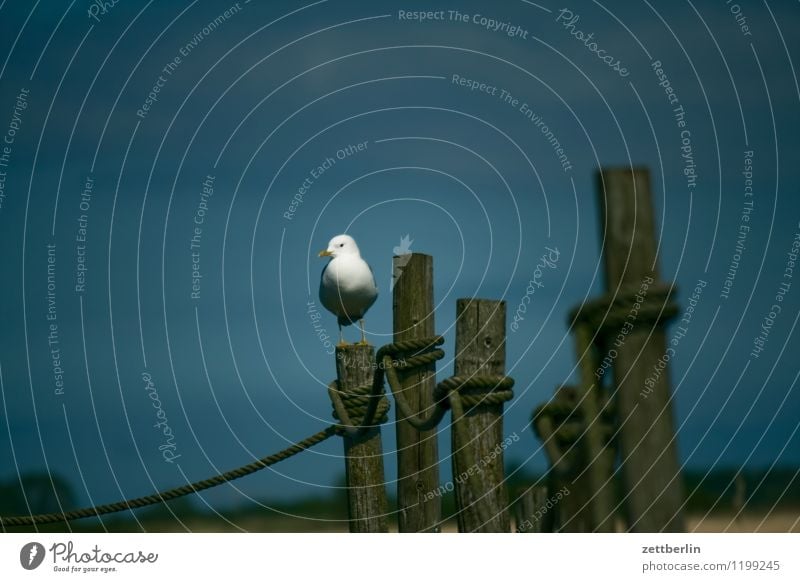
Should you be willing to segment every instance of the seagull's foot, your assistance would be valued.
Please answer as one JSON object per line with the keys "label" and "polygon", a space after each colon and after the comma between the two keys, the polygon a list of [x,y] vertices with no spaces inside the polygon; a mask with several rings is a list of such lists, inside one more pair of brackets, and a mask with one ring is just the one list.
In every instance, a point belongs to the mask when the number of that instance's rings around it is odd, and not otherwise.
{"label": "seagull's foot", "polygon": [[362,338],[357,344],[357,345],[362,346],[370,346],[371,344],[364,338]]}
{"label": "seagull's foot", "polygon": [[338,348],[345,348],[350,346],[352,344],[350,344],[346,341],[342,339],[339,342],[336,346]]}

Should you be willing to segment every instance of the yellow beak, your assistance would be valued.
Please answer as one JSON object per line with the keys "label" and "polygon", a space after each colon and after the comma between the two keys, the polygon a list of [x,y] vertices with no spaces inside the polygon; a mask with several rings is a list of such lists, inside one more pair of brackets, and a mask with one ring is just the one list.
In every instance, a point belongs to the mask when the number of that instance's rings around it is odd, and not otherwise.
{"label": "yellow beak", "polygon": [[325,257],[332,256],[333,254],[333,253],[327,250],[322,250],[324,251],[320,251],[318,256],[321,257]]}

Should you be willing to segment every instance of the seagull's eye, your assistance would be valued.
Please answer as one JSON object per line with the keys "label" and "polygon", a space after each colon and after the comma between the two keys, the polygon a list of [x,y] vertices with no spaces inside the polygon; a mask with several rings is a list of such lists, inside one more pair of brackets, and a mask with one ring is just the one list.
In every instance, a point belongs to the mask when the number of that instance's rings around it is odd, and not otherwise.
{"label": "seagull's eye", "polygon": [[340,243],[339,246],[339,247],[343,247],[344,245],[344,243]]}

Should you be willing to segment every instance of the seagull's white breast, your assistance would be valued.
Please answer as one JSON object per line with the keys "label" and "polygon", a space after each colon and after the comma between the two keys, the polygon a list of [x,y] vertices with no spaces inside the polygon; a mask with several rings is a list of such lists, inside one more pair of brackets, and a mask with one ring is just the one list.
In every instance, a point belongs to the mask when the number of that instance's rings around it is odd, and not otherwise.
{"label": "seagull's white breast", "polygon": [[376,300],[378,293],[373,274],[368,264],[359,255],[337,257],[331,260],[323,271],[320,284],[320,299],[324,307],[339,317],[354,321],[363,317],[366,312]]}

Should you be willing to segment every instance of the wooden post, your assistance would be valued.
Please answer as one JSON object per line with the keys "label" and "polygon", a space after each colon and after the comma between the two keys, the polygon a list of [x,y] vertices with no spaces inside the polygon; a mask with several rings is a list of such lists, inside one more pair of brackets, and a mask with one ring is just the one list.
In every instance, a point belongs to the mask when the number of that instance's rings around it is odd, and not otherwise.
{"label": "wooden post", "polygon": [[[387,532],[387,502],[386,498],[381,435],[380,427],[375,426],[356,438],[343,435],[350,528],[351,533]],[[375,367],[375,355],[373,346],[354,344],[336,348],[336,370],[339,390],[344,393],[372,383]]]}
{"label": "wooden post", "polygon": [[605,533],[614,531],[615,497],[613,475],[615,452],[609,441],[610,425],[601,413],[605,404],[601,386],[593,379],[597,364],[591,340],[592,332],[586,324],[577,324],[575,328],[576,352],[579,359],[580,379],[580,394],[579,407],[582,413],[584,435],[583,440],[583,452],[589,496],[590,531]]}
{"label": "wooden post", "polygon": [[[460,430],[452,430],[453,474],[458,512],[459,532],[510,532],[510,523],[507,492],[504,481],[502,404],[487,404],[471,408],[459,422],[463,423]],[[457,305],[455,376],[505,375],[506,306],[504,301],[473,299],[458,299]],[[463,437],[467,442],[460,442]]]}
{"label": "wooden post", "polygon": [[[651,393],[644,398],[641,393],[655,366],[666,351],[666,338],[662,326],[653,329],[652,323],[633,321],[634,327],[621,345],[615,347],[617,354],[613,366],[616,389],[617,418],[623,423],[619,439],[622,460],[621,471],[630,522],[636,532],[682,531],[684,527],[681,509],[683,498],[670,403],[669,377],[667,368],[657,377]],[[660,283],[656,255],[657,246],[653,207],[649,184],[649,172],[644,168],[601,169],[599,175],[607,287],[610,293],[638,291],[644,282],[651,279],[650,288]]]}
{"label": "wooden post", "polygon": [[[398,527],[400,532],[440,532],[441,512],[441,496],[428,494],[438,489],[439,482],[437,430],[420,432],[402,419],[396,406],[397,424],[396,422],[398,477],[397,495],[398,501]],[[395,342],[435,336],[433,292],[433,256],[417,253],[393,257],[395,280],[393,295],[393,325]],[[413,413],[420,416],[428,416],[434,407],[433,392],[436,379],[436,368],[433,364],[410,371],[398,370],[406,402]]]}
{"label": "wooden post", "polygon": [[593,531],[591,497],[593,492],[587,468],[586,441],[586,425],[580,410],[581,389],[573,386],[559,386],[552,400],[536,409],[533,424],[534,431],[542,441],[551,466],[548,477],[548,484],[550,492],[563,491],[568,492],[554,509],[552,525],[554,531],[558,532],[581,533]]}

